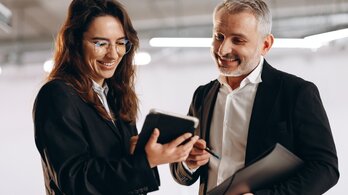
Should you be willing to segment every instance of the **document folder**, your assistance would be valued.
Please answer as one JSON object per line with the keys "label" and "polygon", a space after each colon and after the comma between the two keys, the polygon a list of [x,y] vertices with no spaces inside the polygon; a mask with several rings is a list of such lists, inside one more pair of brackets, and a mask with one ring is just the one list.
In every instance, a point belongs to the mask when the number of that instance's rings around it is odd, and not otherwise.
{"label": "document folder", "polygon": [[281,144],[277,143],[258,158],[254,162],[247,166],[239,170],[234,174],[219,185],[208,192],[207,191],[207,195],[237,195],[250,192],[254,190],[259,189],[266,186],[278,181],[282,180],[290,175],[303,164],[303,161],[284,147]]}

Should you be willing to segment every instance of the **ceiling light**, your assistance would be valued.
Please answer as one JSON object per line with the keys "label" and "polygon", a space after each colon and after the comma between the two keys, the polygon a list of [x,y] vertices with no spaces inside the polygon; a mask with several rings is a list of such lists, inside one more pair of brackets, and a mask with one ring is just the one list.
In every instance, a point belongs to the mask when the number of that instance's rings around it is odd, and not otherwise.
{"label": "ceiling light", "polygon": [[51,60],[47,60],[44,64],[43,67],[44,71],[48,73],[51,72],[52,68],[53,70],[54,63],[52,59]]}
{"label": "ceiling light", "polygon": [[2,73],[2,67],[0,65],[0,76]]}
{"label": "ceiling light", "polygon": [[348,28],[344,29],[343,29],[327,32],[318,34],[305,37],[305,38],[303,39],[308,40],[315,42],[322,42],[320,43],[324,44],[328,42],[344,38],[348,37]]}
{"label": "ceiling light", "polygon": [[311,40],[301,39],[283,38],[278,38],[274,40],[274,45],[273,43],[272,48],[298,48],[313,49],[317,49],[321,47],[323,45],[319,42],[318,42]]}
{"label": "ceiling light", "polygon": [[135,61],[135,65],[146,65],[150,63],[151,61],[151,55],[149,53],[145,52],[139,52],[135,54],[135,58],[134,61]]}
{"label": "ceiling light", "polygon": [[[212,38],[152,38],[149,43],[153,47],[211,47],[212,43]],[[320,47],[322,45],[319,43],[317,43],[311,40],[297,39],[287,39],[277,38],[274,43],[273,48],[308,48],[315,49]]]}
{"label": "ceiling light", "polygon": [[212,42],[211,39],[212,38],[152,38],[149,42],[149,44],[153,47],[210,47]]}
{"label": "ceiling light", "polygon": [[[348,27],[347,29],[343,29],[324,33],[308,36],[304,38],[299,39],[293,38],[276,38],[272,47],[275,48],[298,48],[313,49],[317,49],[329,42],[332,41],[348,37]],[[153,47],[211,47],[212,43],[212,38],[151,38],[149,44]]]}
{"label": "ceiling light", "polygon": [[6,32],[10,32],[11,28],[12,13],[11,10],[6,7],[1,3],[0,4],[0,28],[4,30]]}

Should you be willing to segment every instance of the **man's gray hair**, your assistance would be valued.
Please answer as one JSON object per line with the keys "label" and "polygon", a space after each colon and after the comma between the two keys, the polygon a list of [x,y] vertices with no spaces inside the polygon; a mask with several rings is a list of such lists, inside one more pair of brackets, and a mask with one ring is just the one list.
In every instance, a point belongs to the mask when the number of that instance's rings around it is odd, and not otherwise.
{"label": "man's gray hair", "polygon": [[272,17],[269,9],[267,5],[264,1],[260,0],[224,0],[223,2],[217,5],[214,11],[214,17],[216,13],[216,12],[225,7],[230,14],[235,14],[243,12],[248,12],[254,15],[255,17],[258,21],[258,27],[261,33],[265,36],[271,33],[272,23]]}

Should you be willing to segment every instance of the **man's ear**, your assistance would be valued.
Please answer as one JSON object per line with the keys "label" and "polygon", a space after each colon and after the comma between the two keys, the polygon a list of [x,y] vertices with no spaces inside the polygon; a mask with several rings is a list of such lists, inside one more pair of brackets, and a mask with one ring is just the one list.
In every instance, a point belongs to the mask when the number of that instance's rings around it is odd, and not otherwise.
{"label": "man's ear", "polygon": [[262,50],[261,52],[262,56],[265,56],[271,48],[273,44],[274,40],[274,36],[271,34],[269,34],[264,38],[263,43]]}

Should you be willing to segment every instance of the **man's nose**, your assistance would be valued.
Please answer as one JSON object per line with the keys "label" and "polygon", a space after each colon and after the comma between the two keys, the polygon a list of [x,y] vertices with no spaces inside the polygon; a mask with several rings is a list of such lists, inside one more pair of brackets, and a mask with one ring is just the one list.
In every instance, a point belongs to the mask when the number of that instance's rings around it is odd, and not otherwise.
{"label": "man's nose", "polygon": [[232,53],[233,49],[233,44],[232,42],[228,40],[224,40],[221,44],[219,48],[218,53],[220,56],[224,56]]}

